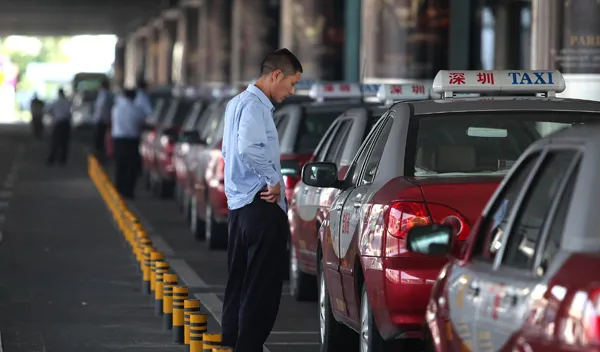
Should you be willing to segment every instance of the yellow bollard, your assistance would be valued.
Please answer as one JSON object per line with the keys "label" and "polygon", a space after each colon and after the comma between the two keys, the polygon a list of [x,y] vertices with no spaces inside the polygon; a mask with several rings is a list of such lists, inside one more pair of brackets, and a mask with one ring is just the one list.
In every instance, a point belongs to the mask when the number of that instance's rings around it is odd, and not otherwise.
{"label": "yellow bollard", "polygon": [[233,352],[233,349],[229,347],[217,347],[212,349],[212,352]]}
{"label": "yellow bollard", "polygon": [[163,275],[163,326],[165,330],[171,330],[173,325],[173,287],[177,285],[178,278],[176,274],[167,273]]}
{"label": "yellow bollard", "polygon": [[190,333],[189,352],[202,352],[203,346],[203,336],[207,331],[208,315],[198,312],[191,312],[190,317]]}
{"label": "yellow bollard", "polygon": [[184,344],[184,302],[188,297],[188,288],[185,286],[174,286],[173,291],[173,342],[179,344]]}
{"label": "yellow bollard", "polygon": [[155,290],[156,270],[155,264],[157,260],[162,260],[163,258],[163,254],[155,249],[151,252],[150,257],[150,285],[151,301],[154,301],[154,296],[153,294]]}
{"label": "yellow bollard", "polygon": [[136,235],[136,239],[135,243],[133,247],[133,253],[135,257],[137,262],[140,263],[142,256],[140,250],[141,246],[140,245],[143,239],[148,239],[148,237],[147,233],[143,231],[139,231]]}
{"label": "yellow bollard", "polygon": [[200,312],[200,301],[196,299],[186,299],[184,302],[184,344],[189,345],[190,343],[190,314],[193,312]]}
{"label": "yellow bollard", "polygon": [[149,238],[142,238],[139,243],[138,246],[140,270],[143,274],[143,270],[145,262],[145,258],[144,248],[147,246],[152,246],[152,240]]}
{"label": "yellow bollard", "polygon": [[221,334],[211,334],[205,333],[203,336],[203,352],[211,352],[213,348],[218,347],[220,347],[222,339],[222,338]]}
{"label": "yellow bollard", "polygon": [[169,263],[163,260],[156,261],[156,271],[155,294],[155,298],[154,302],[155,306],[154,308],[156,316],[162,316],[163,312],[163,275],[169,272]]}
{"label": "yellow bollard", "polygon": [[149,294],[151,293],[150,286],[151,272],[150,261],[150,256],[154,249],[152,246],[148,245],[147,244],[144,248],[144,262],[142,280],[142,292],[145,294]]}

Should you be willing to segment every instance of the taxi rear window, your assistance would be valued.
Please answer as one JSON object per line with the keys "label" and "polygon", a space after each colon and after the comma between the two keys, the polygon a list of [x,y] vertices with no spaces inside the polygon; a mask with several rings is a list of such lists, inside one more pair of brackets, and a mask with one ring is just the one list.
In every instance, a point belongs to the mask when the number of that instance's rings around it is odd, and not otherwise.
{"label": "taxi rear window", "polygon": [[338,116],[342,114],[344,110],[338,110],[334,111],[330,111],[312,112],[304,115],[301,120],[296,138],[296,144],[295,142],[294,152],[300,154],[312,154],[316,148],[324,134]]}
{"label": "taxi rear window", "polygon": [[407,155],[405,172],[406,176],[465,175],[501,175],[505,174],[530,144],[553,132],[579,124],[596,123],[600,122],[600,113],[564,112],[553,111],[524,113],[500,112],[439,114],[428,116],[418,116],[411,118],[409,126],[409,136],[406,148]]}
{"label": "taxi rear window", "polygon": [[152,114],[148,117],[147,123],[152,124],[156,124],[160,122],[165,115],[166,108],[168,105],[168,100],[165,98],[158,98],[156,102],[155,107]]}

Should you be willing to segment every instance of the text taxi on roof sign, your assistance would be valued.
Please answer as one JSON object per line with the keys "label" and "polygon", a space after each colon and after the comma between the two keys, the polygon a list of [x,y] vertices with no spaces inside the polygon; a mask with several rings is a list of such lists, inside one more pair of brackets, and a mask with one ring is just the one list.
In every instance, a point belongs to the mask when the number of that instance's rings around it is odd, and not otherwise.
{"label": "text taxi on roof sign", "polygon": [[[339,82],[313,82],[308,90],[299,88],[300,82],[296,87],[296,95],[305,95],[318,102],[323,102],[328,99],[362,99],[375,97],[379,88],[379,85],[373,84],[363,84]],[[306,88],[307,84],[303,84],[301,88]]]}
{"label": "text taxi on roof sign", "polygon": [[433,83],[433,91],[442,95],[443,98],[452,98],[458,93],[473,93],[478,92],[482,93],[486,92],[495,93],[507,92],[518,93],[531,93],[537,95],[542,95],[548,97],[555,97],[556,93],[560,93],[564,91],[566,87],[564,79],[562,75],[559,71],[541,70],[506,70],[484,71],[453,71],[443,70],[438,72]]}

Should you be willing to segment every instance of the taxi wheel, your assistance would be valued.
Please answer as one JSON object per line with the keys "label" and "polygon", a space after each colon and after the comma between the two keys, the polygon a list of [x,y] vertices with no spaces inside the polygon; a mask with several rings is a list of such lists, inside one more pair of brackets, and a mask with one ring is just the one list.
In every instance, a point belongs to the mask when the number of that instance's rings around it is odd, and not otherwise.
{"label": "taxi wheel", "polygon": [[360,338],[360,352],[374,352],[385,351],[386,347],[386,343],[381,336],[372,313],[365,284],[363,283],[361,299],[361,312],[360,317],[361,321]]}
{"label": "taxi wheel", "polygon": [[318,290],[320,334],[320,351],[325,352],[352,351],[356,350],[357,342],[357,335],[346,326],[336,321],[333,315],[330,297],[328,291],[323,268],[322,260],[318,261],[318,276],[319,286]]}
{"label": "taxi wheel", "polygon": [[299,265],[295,246],[290,240],[289,259],[290,257],[289,272],[289,278],[290,294],[298,301],[312,301],[316,300],[318,291],[315,277],[301,271]]}
{"label": "taxi wheel", "polygon": [[218,223],[215,219],[213,215],[213,210],[212,206],[208,200],[206,202],[205,231],[206,233],[205,236],[206,242],[209,249],[227,249],[228,234],[228,230],[227,223]]}
{"label": "taxi wheel", "polygon": [[192,233],[197,240],[203,240],[205,236],[205,222],[200,219],[198,215],[197,206],[197,201],[195,197],[190,199],[189,211],[189,215],[190,229]]}
{"label": "taxi wheel", "polygon": [[143,184],[146,190],[151,190],[152,186],[149,173],[146,169],[142,174]]}
{"label": "taxi wheel", "polygon": [[160,178],[157,182],[157,191],[156,195],[162,199],[167,199],[173,197],[174,193],[174,184],[171,182]]}
{"label": "taxi wheel", "polygon": [[178,183],[176,183],[175,190],[175,195],[177,206],[179,210],[180,211],[184,211],[183,202],[183,190],[180,184]]}

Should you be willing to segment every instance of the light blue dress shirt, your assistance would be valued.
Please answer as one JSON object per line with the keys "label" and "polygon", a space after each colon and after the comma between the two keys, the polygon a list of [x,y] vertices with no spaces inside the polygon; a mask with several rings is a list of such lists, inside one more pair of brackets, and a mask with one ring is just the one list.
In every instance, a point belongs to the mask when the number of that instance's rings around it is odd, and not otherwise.
{"label": "light blue dress shirt", "polygon": [[101,89],[98,94],[98,96],[94,104],[93,120],[95,124],[96,123],[102,122],[106,123],[110,122],[111,113],[113,102],[113,97],[111,92],[105,89]]}
{"label": "light blue dress shirt", "polygon": [[281,174],[280,155],[278,135],[273,118],[274,106],[265,94],[252,83],[245,91],[231,99],[226,108],[222,152],[225,163],[225,192],[228,202],[228,208],[233,210],[241,208],[251,203],[257,193],[268,185],[273,186],[280,182],[281,188],[281,198],[278,204],[287,214],[287,201],[285,197],[285,188]]}
{"label": "light blue dress shirt", "polygon": [[111,137],[116,138],[139,138],[141,134],[143,125],[146,117],[141,107],[137,106],[135,103],[128,99],[123,97],[118,97],[112,111]]}
{"label": "light blue dress shirt", "polygon": [[134,104],[140,107],[146,116],[147,117],[152,114],[153,110],[152,105],[150,98],[146,92],[142,90],[138,89],[136,92],[136,96],[134,100]]}

